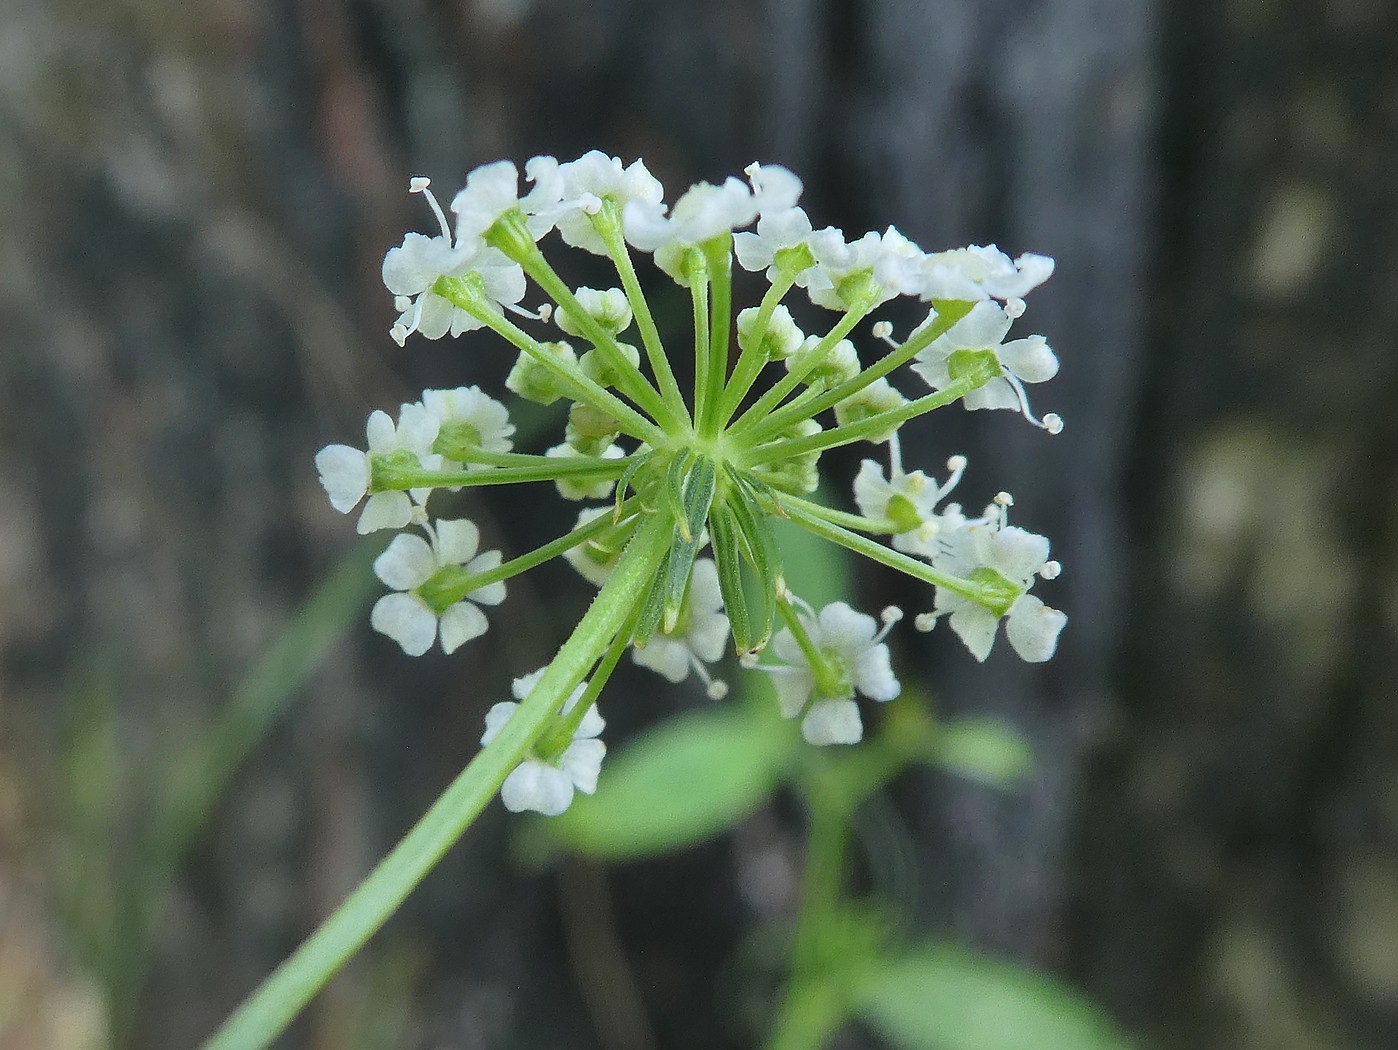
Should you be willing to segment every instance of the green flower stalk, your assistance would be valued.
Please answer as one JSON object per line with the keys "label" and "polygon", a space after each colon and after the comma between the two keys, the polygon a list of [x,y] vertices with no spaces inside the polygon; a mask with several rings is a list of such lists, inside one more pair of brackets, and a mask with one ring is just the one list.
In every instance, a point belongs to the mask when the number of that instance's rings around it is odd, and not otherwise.
{"label": "green flower stalk", "polygon": [[[492,707],[480,750],[443,797],[359,889],[207,1045],[222,1048],[264,1046],[389,914],[497,791],[509,810],[558,814],[605,775],[597,698],[622,655],[678,684],[693,675],[715,701],[727,691],[712,669],[728,646],[775,685],[781,712],[815,745],[853,744],[863,737],[859,698],[880,703],[900,694],[885,639],[904,614],[884,609],[882,622],[839,601],[817,611],[787,589],[772,524],[783,519],[932,586],[930,609],[913,620],[924,631],[944,617],[976,659],[986,659],[1002,620],[1012,649],[1025,660],[1048,660],[1067,618],[1029,593],[1034,580],[1058,575],[1045,539],[1008,523],[1008,494],[974,517],[946,501],[968,465],[952,456],[944,483],[903,468],[898,432],[905,422],[959,400],[967,409],[1010,409],[1051,434],[1063,427],[1057,415],[1033,416],[1024,386],[1052,378],[1058,360],[1040,335],[1005,341],[1027,293],[1052,274],[1052,260],[1030,253],[1013,260],[991,245],[928,254],[893,229],[849,239],[835,228],[816,229],[798,205],[801,181],[785,168],[752,164],[743,179],[694,185],[667,208],[663,189],[639,160],[629,165],[595,151],[567,163],[537,156],[526,164],[527,193],[509,161],[478,167],[444,211],[423,178],[411,180],[438,220],[436,235],[410,234],[384,258],[383,278],[401,313],[390,333],[397,342],[490,330],[515,357],[506,386],[514,395],[558,408],[563,441],[540,454],[514,450],[508,406],[476,387],[424,391],[421,401],[369,417],[366,449],[331,444],[315,460],[334,509],[359,512],[358,532],[396,531],[373,570],[389,589],[370,613],[372,626],[416,656],[439,644],[447,654],[483,635],[512,578],[560,555],[600,590],[588,611],[548,667],[515,681],[515,699]],[[511,557],[479,550],[479,533],[468,519],[433,517],[433,493],[501,484],[552,482],[563,499],[583,503],[554,541]],[[853,508],[829,507],[814,499],[823,451],[859,441],[888,446],[888,466],[866,459],[853,486]],[[693,332],[662,336],[643,293],[636,252],[691,294]],[[539,246],[552,236],[612,262],[615,288],[569,288]],[[926,319],[901,342],[875,312],[899,296],[923,303]],[[768,282],[758,302],[735,311],[734,262]],[[920,391],[895,386],[907,364]]]}

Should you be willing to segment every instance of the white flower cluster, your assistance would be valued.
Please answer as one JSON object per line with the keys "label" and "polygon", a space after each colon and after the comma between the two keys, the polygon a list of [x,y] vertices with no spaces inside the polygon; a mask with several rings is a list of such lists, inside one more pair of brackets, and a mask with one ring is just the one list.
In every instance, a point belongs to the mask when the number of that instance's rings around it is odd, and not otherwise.
{"label": "white flower cluster", "polygon": [[[1007,523],[1007,495],[974,519],[946,500],[966,470],[965,457],[951,457],[944,482],[902,467],[898,430],[908,419],[959,400],[967,409],[1011,409],[1051,434],[1063,428],[1059,416],[1032,414],[1025,387],[1054,377],[1059,361],[1042,335],[1007,339],[1027,294],[1052,275],[1053,260],[1033,253],[1011,258],[992,245],[928,253],[892,227],[850,238],[834,227],[816,228],[798,202],[803,184],[785,167],[752,164],[741,178],[694,185],[667,206],[663,187],[643,165],[593,151],[569,162],[538,155],[520,169],[506,160],[476,168],[444,210],[422,177],[410,182],[436,216],[436,234],[409,233],[383,260],[383,279],[400,313],[390,332],[399,344],[489,328],[518,352],[505,387],[537,405],[567,404],[565,440],[537,454],[515,452],[509,410],[477,387],[424,391],[420,401],[368,417],[366,449],[331,444],[315,460],[331,504],[344,514],[360,506],[357,530],[421,529],[394,537],[373,567],[390,591],[375,604],[370,623],[415,656],[439,644],[448,654],[488,629],[484,608],[503,601],[507,578],[561,555],[630,617],[607,651],[592,653],[594,694],[628,645],[634,662],[677,684],[693,675],[716,700],[728,690],[711,672],[731,640],[773,682],[781,710],[812,744],[854,743],[864,733],[857,698],[887,702],[900,694],[885,638],[903,613],[888,608],[880,621],[837,601],[817,611],[787,591],[766,521],[783,517],[933,585],[933,609],[915,619],[924,631],[944,616],[977,660],[986,659],[1002,618],[1012,650],[1029,662],[1050,658],[1066,618],[1028,593],[1034,580],[1057,575],[1046,539]],[[429,516],[431,492],[506,482],[548,482],[567,500],[609,500],[606,506],[581,507],[571,532],[508,563],[498,551],[480,552],[479,530],[466,518]],[[604,750],[596,708],[577,711],[583,684],[562,704],[562,680],[547,699],[562,710],[501,789],[507,808],[555,814],[595,786]],[[694,391],[685,397],[633,266],[631,252],[641,252],[694,299]],[[814,503],[821,452],[857,440],[889,444],[890,469],[866,459],[853,483],[858,515]],[[553,232],[566,244],[612,261],[615,287],[570,289],[544,257],[538,243]],[[855,328],[882,304],[903,295],[924,304],[928,316],[900,343],[887,320],[873,323],[873,337],[890,347],[872,365],[862,362]],[[618,599],[613,576],[646,521],[674,532],[655,573]],[[770,287],[760,304],[732,314],[732,259],[747,271],[764,273]],[[828,330],[807,334],[783,299],[793,289],[841,318]],[[520,705],[502,702],[489,711],[483,745],[495,739]],[[893,371],[906,364],[924,386],[920,396],[900,391]],[[543,671],[514,682],[516,700],[525,703]],[[766,596],[749,610],[744,581],[755,574]],[[756,381],[775,362],[785,370],[763,390]],[[536,307],[522,305],[531,286],[543,294]],[[769,639],[775,663],[756,660]],[[891,550],[861,534],[889,537]],[[531,335],[528,321],[554,326]]]}

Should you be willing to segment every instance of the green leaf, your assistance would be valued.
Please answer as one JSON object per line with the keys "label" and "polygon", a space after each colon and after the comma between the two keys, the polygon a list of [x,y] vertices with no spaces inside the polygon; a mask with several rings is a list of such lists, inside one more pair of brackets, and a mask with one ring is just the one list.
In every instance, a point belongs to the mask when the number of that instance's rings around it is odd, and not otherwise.
{"label": "green leaf", "polygon": [[955,720],[943,724],[934,732],[928,757],[932,763],[969,779],[997,786],[1007,785],[1027,775],[1033,767],[1034,756],[1024,736],[1012,726],[996,718],[978,717]]}
{"label": "green leaf", "polygon": [[907,1050],[1126,1050],[1131,1045],[1103,1013],[1061,982],[1015,965],[978,956],[950,945],[930,945],[912,955],[871,964],[856,980],[853,997],[862,1018],[892,1043]]}
{"label": "green leaf", "polygon": [[637,738],[618,756],[605,763],[596,795],[577,798],[568,811],[546,825],[569,847],[604,858],[635,858],[674,850],[709,838],[736,824],[765,801],[782,777],[792,757],[794,739],[779,720],[736,708],[708,709],[671,719]]}

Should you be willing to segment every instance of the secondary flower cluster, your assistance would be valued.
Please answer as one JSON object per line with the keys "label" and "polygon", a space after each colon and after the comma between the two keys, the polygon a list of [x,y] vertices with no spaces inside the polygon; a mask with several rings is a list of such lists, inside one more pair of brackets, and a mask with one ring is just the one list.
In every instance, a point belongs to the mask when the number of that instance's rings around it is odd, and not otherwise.
{"label": "secondary flower cluster", "polygon": [[[501,787],[506,807],[559,814],[577,791],[593,791],[604,751],[595,698],[623,652],[675,684],[694,674],[716,700],[727,689],[710,671],[729,645],[773,682],[781,710],[813,744],[854,743],[863,735],[857,696],[886,702],[900,693],[885,638],[903,613],[887,608],[880,622],[840,601],[816,611],[787,589],[771,522],[780,518],[932,585],[931,609],[914,620],[925,631],[943,617],[977,660],[986,659],[1002,619],[1011,648],[1025,660],[1051,657],[1066,618],[1029,593],[1035,580],[1057,576],[1047,540],[1008,523],[1009,496],[1003,493],[976,518],[945,502],[968,466],[961,455],[948,459],[945,482],[902,467],[898,430],[909,419],[958,401],[969,409],[1010,409],[1051,434],[1063,427],[1058,415],[1034,416],[1025,387],[1053,377],[1058,361],[1042,336],[1007,339],[1029,292],[1052,274],[1052,259],[1031,254],[1012,259],[991,245],[928,253],[892,228],[850,239],[833,226],[817,230],[799,204],[801,181],[785,168],[752,164],[741,179],[693,185],[667,208],[663,187],[645,167],[593,151],[571,162],[536,156],[525,165],[526,189],[514,164],[502,161],[475,169],[444,211],[423,178],[411,180],[436,217],[436,234],[409,233],[384,259],[383,278],[400,314],[390,333],[398,343],[488,328],[518,353],[504,385],[515,395],[542,405],[566,404],[563,441],[540,452],[515,452],[509,410],[477,387],[424,391],[421,401],[369,416],[365,449],[332,444],[316,456],[322,482],[337,511],[359,510],[358,531],[414,529],[394,537],[373,568],[390,591],[374,607],[371,624],[417,656],[439,643],[448,654],[488,629],[484,607],[501,603],[508,578],[562,555],[600,592],[552,667],[515,681],[515,700],[490,709],[483,745],[518,748],[519,763]],[[518,482],[552,482],[565,500],[606,502],[580,508],[571,531],[510,561],[486,551],[471,520],[428,514],[433,492]],[[633,253],[642,253],[688,294],[693,304],[692,358],[662,339],[636,274]],[[855,441],[888,445],[889,465],[866,459],[853,483],[854,513],[814,501],[821,453]],[[544,257],[538,242],[554,233],[567,245],[611,260],[618,283],[608,288],[571,288]],[[863,350],[850,338],[878,307],[900,296],[921,302],[927,318],[900,341],[887,321],[875,321]],[[759,302],[733,315],[734,259],[767,282]],[[892,380],[905,364],[922,390],[905,394]],[[530,740],[514,739],[528,720]],[[523,306],[532,286],[539,305]]]}

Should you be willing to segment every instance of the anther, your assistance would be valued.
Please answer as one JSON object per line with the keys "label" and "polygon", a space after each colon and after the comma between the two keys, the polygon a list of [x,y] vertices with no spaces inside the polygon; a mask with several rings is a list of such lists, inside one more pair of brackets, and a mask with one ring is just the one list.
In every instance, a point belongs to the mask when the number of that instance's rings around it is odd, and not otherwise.
{"label": "anther", "polygon": [[707,696],[712,700],[718,701],[724,699],[727,695],[729,690],[727,684],[720,680],[713,680],[708,685],[706,689]]}
{"label": "anther", "polygon": [[950,473],[946,482],[938,488],[933,504],[938,503],[950,493],[959,483],[968,464],[967,458],[963,455],[958,454],[951,457],[947,460],[946,466]]}
{"label": "anther", "polygon": [[1014,505],[1014,499],[1012,495],[1004,490],[996,494],[993,498],[993,502],[998,506],[1005,507],[1009,507]]}
{"label": "anther", "polygon": [[548,323],[553,315],[554,309],[553,305],[549,303],[542,303],[538,309],[538,317],[543,323]]}
{"label": "anther", "polygon": [[1046,580],[1052,580],[1057,578],[1060,574],[1062,570],[1061,563],[1056,560],[1048,560],[1039,570],[1039,576]]}
{"label": "anther", "polygon": [[1061,417],[1055,413],[1046,413],[1043,418],[1043,428],[1051,435],[1056,435],[1061,433],[1064,428],[1064,423]]}
{"label": "anther", "polygon": [[875,323],[872,327],[872,335],[876,338],[887,343],[891,348],[898,349],[898,344],[893,338],[893,333],[894,329],[892,323],[886,320],[882,320]]}
{"label": "anther", "polygon": [[918,632],[925,633],[929,633],[935,628],[938,616],[935,612],[926,612],[916,616],[913,621],[914,627]]}
{"label": "anther", "polygon": [[1013,320],[1020,318],[1024,313],[1026,309],[1026,304],[1024,300],[1016,297],[1007,299],[1004,304],[1004,311],[1007,317]]}

